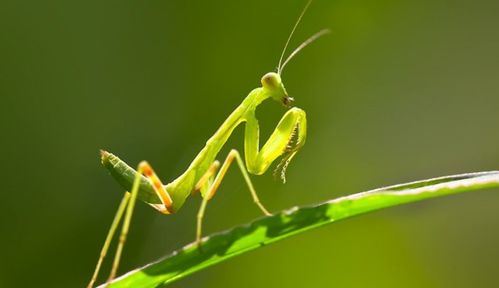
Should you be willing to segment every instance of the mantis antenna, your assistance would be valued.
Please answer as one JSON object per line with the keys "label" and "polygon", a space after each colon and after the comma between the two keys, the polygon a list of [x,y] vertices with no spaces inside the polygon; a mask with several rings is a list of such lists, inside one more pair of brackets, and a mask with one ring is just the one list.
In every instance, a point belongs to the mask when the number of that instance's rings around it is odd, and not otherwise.
{"label": "mantis antenna", "polygon": [[287,40],[280,57],[278,65],[277,73],[280,75],[282,70],[281,64],[285,53],[289,44],[290,41],[296,29],[305,13],[310,5],[312,1],[313,0],[309,0],[308,2],[302,11],[293,28]]}
{"label": "mantis antenna", "polygon": [[281,74],[286,64],[300,51],[305,47],[322,36],[331,32],[329,29],[323,29],[313,35],[299,45],[288,57],[284,62],[280,68],[278,74]]}
{"label": "mantis antenna", "polygon": [[293,28],[287,40],[280,57],[277,70],[277,72],[280,76],[285,66],[298,52],[311,43],[320,37],[330,32],[328,29],[324,29],[316,33],[306,40],[295,49],[287,58],[283,63],[282,61],[290,41],[296,29],[305,13],[312,2],[312,0],[309,0],[306,5],[302,11]]}

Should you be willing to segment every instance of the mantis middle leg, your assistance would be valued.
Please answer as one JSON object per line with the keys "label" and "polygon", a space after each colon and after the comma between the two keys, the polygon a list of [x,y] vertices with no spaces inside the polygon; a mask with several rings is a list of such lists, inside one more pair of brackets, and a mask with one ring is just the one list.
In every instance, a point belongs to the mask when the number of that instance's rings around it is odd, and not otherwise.
{"label": "mantis middle leg", "polygon": [[[254,202],[260,209],[265,215],[270,216],[271,214],[263,205],[260,201],[255,189],[252,183],[243,161],[238,151],[233,148],[229,153],[216,176],[209,186],[206,191],[201,193],[203,198],[202,202],[197,215],[196,242],[198,245],[201,241],[202,229],[202,223],[208,201],[214,196],[222,181],[228,169],[234,160],[235,159],[241,171],[249,189]],[[210,181],[203,176],[203,182],[198,183],[197,187],[200,187],[204,185],[204,181]],[[218,161],[215,161],[211,167],[215,167],[218,168]],[[209,171],[210,174],[211,178],[214,174],[214,171]],[[206,174],[207,177],[209,174]]]}
{"label": "mantis middle leg", "polygon": [[[247,170],[238,151],[234,149],[230,151],[219,172],[209,187],[206,193],[202,193],[203,199],[197,217],[196,243],[201,243],[202,223],[208,201],[212,198],[217,190],[231,163],[236,160],[251,193],[253,200],[265,215],[271,215],[268,211],[261,203],[250,179],[248,172],[259,175],[264,173],[275,159],[284,154],[283,161],[278,167],[282,170],[281,177],[285,182],[284,173],[289,162],[304,144],[306,137],[306,115],[304,111],[298,108],[292,108],[284,115],[271,135],[260,151],[258,151],[259,143],[259,126],[256,118],[250,116],[247,120],[245,134],[245,146]],[[207,181],[208,173],[203,178]],[[215,171],[211,171],[209,175],[212,176]],[[204,182],[196,186],[204,185]]]}

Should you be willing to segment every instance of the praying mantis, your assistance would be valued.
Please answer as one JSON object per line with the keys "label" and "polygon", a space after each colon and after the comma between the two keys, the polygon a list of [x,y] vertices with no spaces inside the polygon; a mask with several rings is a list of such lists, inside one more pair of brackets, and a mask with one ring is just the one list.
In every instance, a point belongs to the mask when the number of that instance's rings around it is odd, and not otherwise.
{"label": "praying mantis", "polygon": [[[185,172],[170,183],[163,185],[149,163],[145,161],[140,162],[136,170],[127,165],[124,161],[111,153],[101,150],[101,163],[126,191],[116,213],[102,249],[93,275],[88,287],[92,287],[96,280],[102,263],[107,253],[111,241],[124,215],[120,237],[108,282],[115,278],[130,225],[135,203],[138,199],[148,204],[163,214],[173,214],[180,210],[188,197],[198,191],[203,199],[196,218],[196,245],[202,245],[202,222],[208,202],[215,194],[229,167],[235,160],[249,189],[254,202],[264,215],[272,215],[260,201],[248,174],[263,175],[275,160],[281,156],[281,160],[274,173],[280,173],[281,181],[286,182],[285,173],[288,165],[299,150],[304,146],[307,133],[307,123],[305,110],[291,106],[294,99],[289,97],[281,79],[283,68],[304,47],[330,31],[326,29],[317,32],[301,44],[283,61],[286,50],[295,30],[312,1],[310,0],[302,11],[289,36],[281,54],[276,72],[266,73],[261,79],[262,86],[252,90],[242,102],[227,118],[214,134],[208,139],[204,148],[199,152]],[[288,109],[269,138],[261,148],[259,141],[259,125],[255,113],[258,106],[268,99],[275,100]],[[235,128],[244,122],[246,126],[244,139],[245,162],[237,150],[232,149],[221,164],[216,158]]]}

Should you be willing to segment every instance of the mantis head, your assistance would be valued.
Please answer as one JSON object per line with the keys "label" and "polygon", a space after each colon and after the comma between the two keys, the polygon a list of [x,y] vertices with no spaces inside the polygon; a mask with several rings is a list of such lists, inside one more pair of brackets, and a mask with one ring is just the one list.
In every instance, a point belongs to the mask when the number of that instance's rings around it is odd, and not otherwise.
{"label": "mantis head", "polygon": [[269,72],[263,76],[261,80],[262,86],[267,95],[273,99],[281,103],[286,107],[289,108],[294,100],[293,98],[288,96],[287,92],[281,80],[280,75],[274,72]]}

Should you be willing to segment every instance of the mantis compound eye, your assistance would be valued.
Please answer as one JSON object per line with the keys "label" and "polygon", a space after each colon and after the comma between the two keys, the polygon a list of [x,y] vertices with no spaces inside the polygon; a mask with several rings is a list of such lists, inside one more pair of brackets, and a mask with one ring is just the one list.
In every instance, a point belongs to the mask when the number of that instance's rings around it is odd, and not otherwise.
{"label": "mantis compound eye", "polygon": [[269,72],[262,77],[261,82],[263,86],[264,87],[270,89],[274,89],[278,88],[281,81],[280,82],[280,78],[278,74],[273,72]]}

